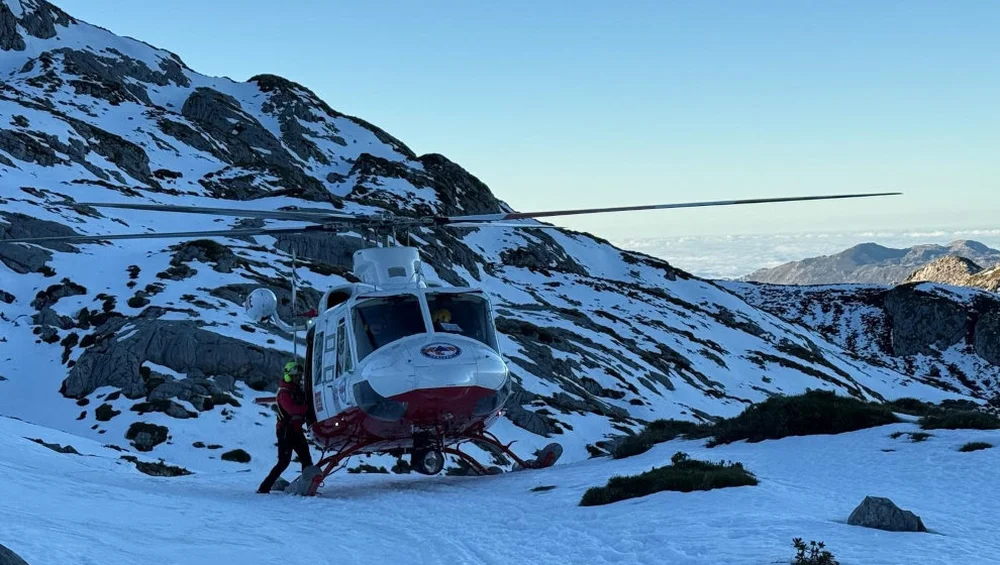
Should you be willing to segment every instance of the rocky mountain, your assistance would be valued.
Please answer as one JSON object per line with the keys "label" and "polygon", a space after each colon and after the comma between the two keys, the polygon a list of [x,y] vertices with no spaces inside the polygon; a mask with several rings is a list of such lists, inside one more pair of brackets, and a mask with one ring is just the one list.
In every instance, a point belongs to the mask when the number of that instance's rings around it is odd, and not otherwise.
{"label": "rocky mountain", "polygon": [[918,245],[907,248],[891,248],[872,243],[863,243],[832,255],[809,258],[755,271],[739,279],[744,281],[777,284],[812,285],[847,284],[870,284],[891,285],[903,283],[913,272],[938,259],[948,256],[960,257],[982,266],[992,266],[1000,264],[1000,250],[993,249],[979,242],[968,240],[959,240],[946,245],[928,244]]}
{"label": "rocky mountain", "polygon": [[727,281],[724,286],[743,297],[748,303],[778,316],[785,320],[808,328],[841,347],[856,359],[908,375],[928,385],[985,399],[995,398],[1000,390],[1000,297],[991,292],[931,283],[911,283],[895,286],[866,285],[806,286],[777,285]]}
{"label": "rocky mountain", "polygon": [[[96,201],[238,207],[248,209],[314,209],[358,213],[384,210],[403,215],[508,212],[483,182],[439,153],[419,155],[377,126],[335,110],[306,87],[270,74],[240,82],[198,74],[174,54],[78,20],[44,0],[0,0],[0,237],[217,229],[239,226],[294,226],[297,222],[125,211],[110,213],[77,204]],[[274,390],[279,369],[292,353],[291,337],[247,324],[240,303],[249,290],[264,285],[278,293],[284,319],[313,307],[324,289],[351,279],[350,256],[364,241],[355,233],[34,245],[0,244],[0,413],[199,470],[237,470],[245,459],[273,458],[273,413],[251,402],[262,391]],[[566,230],[424,229],[411,232],[432,282],[483,287],[494,302],[503,350],[517,380],[516,394],[494,431],[526,453],[556,439],[565,445],[565,462],[600,454],[609,439],[657,418],[705,419],[733,415],[769,395],[822,387],[865,398],[912,396],[935,400],[974,388],[942,385],[886,364],[863,361],[836,341],[749,304],[729,290],[648,256],[619,249],[598,238]],[[303,290],[291,305],[287,279],[292,249],[301,257]]]}
{"label": "rocky mountain", "polygon": [[910,274],[904,282],[934,282],[948,285],[973,287],[995,292],[1000,288],[1000,266],[984,269],[973,261],[960,256],[946,256],[931,262]]}

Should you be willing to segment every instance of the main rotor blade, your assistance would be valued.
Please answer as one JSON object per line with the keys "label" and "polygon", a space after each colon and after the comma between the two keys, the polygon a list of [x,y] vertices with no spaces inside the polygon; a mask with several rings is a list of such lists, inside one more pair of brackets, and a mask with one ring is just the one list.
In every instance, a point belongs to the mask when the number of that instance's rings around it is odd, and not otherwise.
{"label": "main rotor blade", "polygon": [[299,221],[321,222],[334,219],[339,220],[356,220],[363,217],[346,214],[341,214],[330,212],[304,211],[240,209],[156,204],[99,203],[98,203],[78,203],[79,206],[89,206],[97,208],[108,208],[168,212],[173,212],[254,218]]}
{"label": "main rotor blade", "polygon": [[268,235],[302,233],[313,231],[334,231],[324,226],[308,226],[295,228],[246,228],[218,230],[163,233],[159,232],[124,234],[90,235],[58,236],[52,236],[29,238],[0,239],[0,244],[13,243],[36,243],[48,241],[57,242],[79,242],[132,239],[155,239],[212,236],[237,237],[242,236]]}
{"label": "main rotor blade", "polygon": [[463,222],[449,223],[443,225],[442,227],[497,227],[510,228],[533,229],[565,229],[559,226],[548,224],[524,224],[516,223],[484,222]]}
{"label": "main rotor blade", "polygon": [[493,214],[441,217],[437,218],[439,224],[447,225],[460,222],[489,222],[544,217],[600,213],[700,207],[782,202],[856,198],[879,196],[898,195],[903,193],[897,192],[887,192],[885,193],[872,193],[812,196],[747,199],[648,205],[551,211],[535,212],[517,212],[501,214]]}

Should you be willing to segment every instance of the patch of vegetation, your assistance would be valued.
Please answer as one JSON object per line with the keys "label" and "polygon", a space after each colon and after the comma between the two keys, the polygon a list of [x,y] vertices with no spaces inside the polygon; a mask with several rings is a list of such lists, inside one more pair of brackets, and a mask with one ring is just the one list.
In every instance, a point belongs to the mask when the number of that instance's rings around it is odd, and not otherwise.
{"label": "patch of vegetation", "polygon": [[174,466],[167,464],[161,459],[159,462],[153,463],[139,461],[136,457],[129,455],[125,455],[120,458],[134,464],[139,471],[145,474],[153,476],[173,477],[187,475],[193,474],[189,471],[181,467]]}
{"label": "patch of vegetation", "polygon": [[796,555],[791,565],[839,565],[839,563],[834,557],[832,553],[825,549],[825,544],[822,542],[810,541],[808,547],[801,538],[793,538],[793,546],[796,550]]}
{"label": "patch of vegetation", "polygon": [[962,446],[959,450],[961,452],[971,452],[981,450],[989,449],[994,447],[992,444],[984,442],[970,442]]}
{"label": "patch of vegetation", "polygon": [[989,430],[1000,429],[1000,418],[984,412],[969,410],[950,410],[942,412],[929,414],[921,418],[919,422],[922,429],[966,429]]}
{"label": "patch of vegetation", "polygon": [[707,445],[712,446],[743,440],[753,443],[769,439],[777,439],[793,436],[842,433],[901,422],[886,405],[864,402],[856,399],[840,396],[831,391],[813,390],[797,396],[774,396],[761,403],[749,406],[739,416],[717,422],[712,428],[714,437]]}
{"label": "patch of vegetation", "polygon": [[580,502],[581,507],[607,504],[631,498],[640,497],[663,491],[691,492],[698,490],[708,490],[720,488],[757,485],[758,481],[753,475],[744,469],[741,463],[714,463],[691,459],[684,452],[678,452],[672,458],[670,466],[657,467],[635,476],[616,476],[611,478],[604,487],[592,487],[586,491]]}
{"label": "patch of vegetation", "polygon": [[554,485],[541,485],[531,489],[530,488],[531,492],[542,492],[551,490],[556,488],[556,486]]}
{"label": "patch of vegetation", "polygon": [[682,436],[692,439],[700,439],[710,437],[712,433],[712,426],[685,421],[661,419],[649,423],[640,433],[624,437],[612,450],[612,457],[618,459],[640,454],[650,449],[653,445],[669,441]]}
{"label": "patch of vegetation", "polygon": [[939,409],[933,404],[913,398],[907,397],[891,401],[885,404],[895,412],[916,416],[923,416]]}
{"label": "patch of vegetation", "polygon": [[221,455],[222,460],[230,461],[240,463],[249,463],[251,460],[251,455],[242,449],[236,449],[226,452]]}
{"label": "patch of vegetation", "polygon": [[924,432],[914,432],[909,434],[911,442],[916,443],[926,441],[927,438],[932,435]]}

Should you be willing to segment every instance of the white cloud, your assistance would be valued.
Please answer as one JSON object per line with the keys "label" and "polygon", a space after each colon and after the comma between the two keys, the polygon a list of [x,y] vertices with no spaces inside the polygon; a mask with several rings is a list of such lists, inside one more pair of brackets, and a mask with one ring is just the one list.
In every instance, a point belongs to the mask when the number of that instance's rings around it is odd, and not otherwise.
{"label": "white cloud", "polygon": [[873,242],[887,247],[904,248],[921,244],[947,244],[956,240],[971,239],[1000,250],[1000,229],[985,228],[956,230],[928,228],[908,231],[859,231],[704,236],[686,236],[655,238],[629,238],[614,240],[615,245],[661,258],[680,268],[698,276],[710,278],[737,278],[760,268],[773,267],[783,263],[817,256],[834,254],[860,243]]}

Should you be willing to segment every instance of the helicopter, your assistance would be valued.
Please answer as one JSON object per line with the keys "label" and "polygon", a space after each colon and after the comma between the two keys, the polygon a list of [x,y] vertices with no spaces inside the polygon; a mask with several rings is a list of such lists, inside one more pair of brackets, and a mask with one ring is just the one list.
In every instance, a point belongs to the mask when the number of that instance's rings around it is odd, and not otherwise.
{"label": "helicopter", "polygon": [[[303,227],[261,227],[185,232],[58,236],[6,239],[2,243],[93,242],[121,239],[219,237],[358,231],[375,236],[375,245],[354,252],[352,271],[359,281],[327,288],[306,324],[303,387],[309,405],[312,441],[324,451],[318,462],[294,482],[300,494],[315,495],[327,477],[356,454],[410,454],[410,469],[429,476],[442,472],[447,454],[460,458],[478,475],[501,474],[499,466],[487,467],[459,447],[468,443],[512,458],[515,470],[540,469],[553,466],[563,453],[559,443],[551,443],[528,459],[520,457],[489,430],[502,415],[515,385],[499,343],[492,302],[484,290],[474,287],[448,287],[426,280],[418,248],[398,245],[396,232],[424,228],[473,228],[560,229],[552,224],[517,222],[536,218],[614,212],[889,196],[900,192],[871,193],[728,200],[534,212],[412,217],[382,213],[354,214],[298,209],[255,210],[158,204],[80,203],[74,206],[308,222]],[[263,286],[248,293],[243,305],[247,316],[257,324],[271,324],[292,335],[293,355],[298,361],[298,325],[285,323],[277,314],[277,299],[273,291]],[[293,307],[297,288],[293,251],[291,288]],[[274,396],[256,399],[260,404],[274,403]]]}

